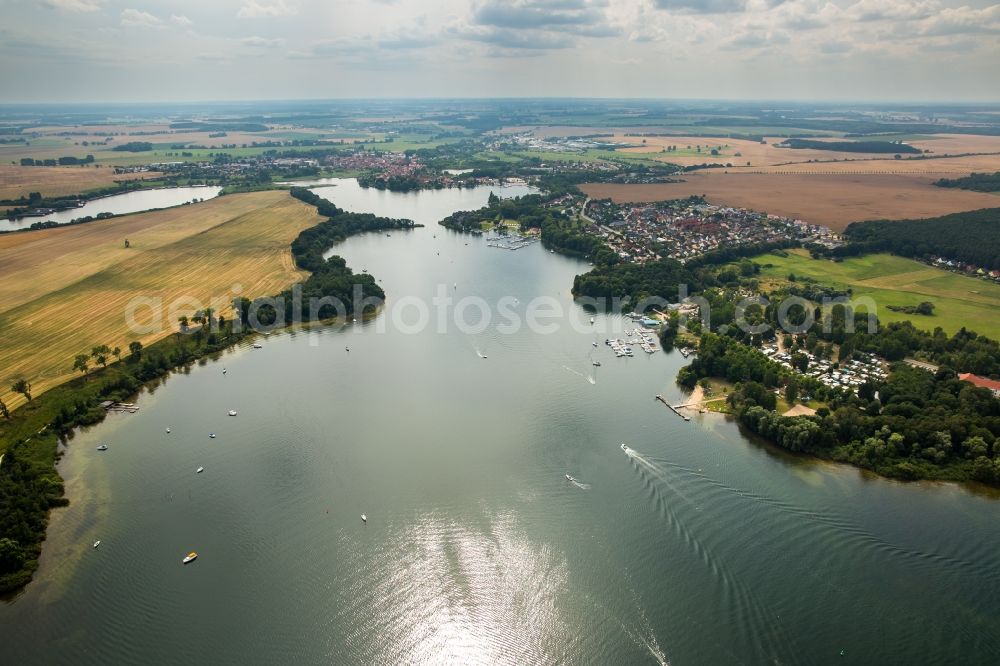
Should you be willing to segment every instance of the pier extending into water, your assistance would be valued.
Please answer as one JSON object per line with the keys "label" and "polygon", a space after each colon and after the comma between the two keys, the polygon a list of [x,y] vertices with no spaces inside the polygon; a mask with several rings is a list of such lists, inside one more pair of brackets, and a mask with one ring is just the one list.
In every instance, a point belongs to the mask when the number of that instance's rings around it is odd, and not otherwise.
{"label": "pier extending into water", "polygon": [[669,404],[665,398],[662,395],[658,394],[654,397],[666,406],[666,407],[686,421],[690,421],[690,417],[680,412],[678,408]]}

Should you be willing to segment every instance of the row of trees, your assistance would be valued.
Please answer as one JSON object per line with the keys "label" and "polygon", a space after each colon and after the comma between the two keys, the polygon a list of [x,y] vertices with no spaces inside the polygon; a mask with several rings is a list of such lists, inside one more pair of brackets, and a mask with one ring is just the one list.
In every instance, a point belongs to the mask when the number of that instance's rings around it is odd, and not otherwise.
{"label": "row of trees", "polygon": [[52,166],[81,165],[93,163],[96,160],[92,154],[88,154],[84,158],[80,158],[73,156],[64,156],[57,158],[37,159],[26,157],[20,159],[20,166]]}

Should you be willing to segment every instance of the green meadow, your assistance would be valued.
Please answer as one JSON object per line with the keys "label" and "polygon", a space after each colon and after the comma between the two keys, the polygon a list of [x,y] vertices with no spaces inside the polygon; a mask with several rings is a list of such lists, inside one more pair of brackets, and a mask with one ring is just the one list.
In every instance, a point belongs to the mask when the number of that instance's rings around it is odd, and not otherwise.
{"label": "green meadow", "polygon": [[[877,254],[848,258],[841,262],[812,258],[803,250],[793,250],[785,258],[774,254],[759,255],[752,260],[762,265],[761,282],[787,283],[789,275],[811,278],[821,284],[852,290],[854,298],[869,297],[876,303],[879,320],[886,322],[909,320],[916,326],[928,330],[938,327],[951,334],[964,327],[996,339],[1000,338],[1000,285],[936,268],[913,260],[886,254]],[[915,306],[924,301],[929,301],[935,305],[934,313],[928,316],[892,311],[888,306]]]}

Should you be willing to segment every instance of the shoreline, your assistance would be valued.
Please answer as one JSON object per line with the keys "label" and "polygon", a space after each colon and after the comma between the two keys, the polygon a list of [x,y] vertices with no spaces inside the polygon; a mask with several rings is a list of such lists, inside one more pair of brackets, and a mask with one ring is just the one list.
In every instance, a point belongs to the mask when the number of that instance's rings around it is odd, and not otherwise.
{"label": "shoreline", "polygon": [[[175,204],[176,205],[146,209],[111,215],[104,217],[88,216],[92,219],[86,219],[86,216],[62,223],[49,224],[45,221],[33,222],[27,226],[16,229],[0,229],[0,234],[23,233],[63,227],[68,227],[108,220],[118,219],[126,216],[171,209],[183,206],[193,205],[191,201]],[[80,208],[91,202],[107,198],[143,191],[165,190],[185,188],[220,187],[219,193],[215,196],[195,203],[200,203],[224,196],[224,188],[213,185],[205,185],[189,186],[185,185],[147,188],[137,188],[114,193],[92,199],[88,199],[75,208]],[[74,208],[63,208],[47,214],[63,212]],[[13,220],[24,220],[31,219],[31,217],[20,217]],[[34,227],[37,223],[45,226]],[[6,220],[11,221],[12,218],[7,217]],[[46,217],[44,215],[33,217]]]}

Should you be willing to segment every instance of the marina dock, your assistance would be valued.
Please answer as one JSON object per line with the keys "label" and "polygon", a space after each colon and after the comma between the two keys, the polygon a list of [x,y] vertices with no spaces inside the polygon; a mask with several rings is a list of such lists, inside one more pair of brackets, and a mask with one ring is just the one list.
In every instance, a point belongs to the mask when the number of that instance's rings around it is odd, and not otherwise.
{"label": "marina dock", "polygon": [[501,249],[514,250],[520,249],[538,241],[538,236],[533,236],[508,235],[506,236],[487,236],[487,246]]}

